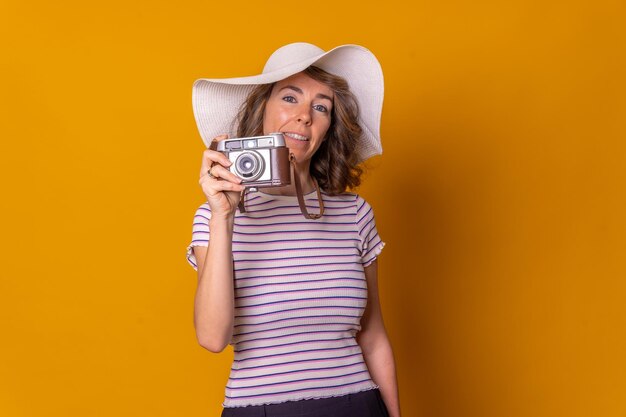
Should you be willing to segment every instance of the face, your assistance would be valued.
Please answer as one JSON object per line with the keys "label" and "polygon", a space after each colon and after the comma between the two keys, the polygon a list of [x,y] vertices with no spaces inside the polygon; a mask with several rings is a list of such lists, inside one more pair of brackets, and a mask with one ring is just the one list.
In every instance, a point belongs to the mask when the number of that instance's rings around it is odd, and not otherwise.
{"label": "face", "polygon": [[266,104],[263,122],[263,129],[265,134],[277,132],[283,133],[287,146],[294,155],[299,163],[308,163],[323,141],[331,122],[331,112],[333,104],[333,91],[327,86],[302,73],[299,73],[276,83]]}

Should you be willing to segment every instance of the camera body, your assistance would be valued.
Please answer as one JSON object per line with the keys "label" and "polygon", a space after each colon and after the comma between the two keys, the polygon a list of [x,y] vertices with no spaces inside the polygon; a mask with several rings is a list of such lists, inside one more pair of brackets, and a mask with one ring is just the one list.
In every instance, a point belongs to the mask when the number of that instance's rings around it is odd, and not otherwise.
{"label": "camera body", "polygon": [[282,133],[272,133],[268,135],[228,139],[218,142],[216,149],[226,155],[233,164],[228,169],[242,179],[242,185],[249,188],[277,187],[291,184],[289,153]]}

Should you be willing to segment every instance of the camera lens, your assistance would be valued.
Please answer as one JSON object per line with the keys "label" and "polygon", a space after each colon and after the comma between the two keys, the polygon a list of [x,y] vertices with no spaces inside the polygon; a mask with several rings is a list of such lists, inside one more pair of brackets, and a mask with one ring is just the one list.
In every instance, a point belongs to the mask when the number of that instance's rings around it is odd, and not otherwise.
{"label": "camera lens", "polygon": [[257,153],[253,151],[245,152],[238,156],[235,162],[235,165],[237,172],[244,180],[249,181],[255,180],[262,173],[264,164],[262,159]]}

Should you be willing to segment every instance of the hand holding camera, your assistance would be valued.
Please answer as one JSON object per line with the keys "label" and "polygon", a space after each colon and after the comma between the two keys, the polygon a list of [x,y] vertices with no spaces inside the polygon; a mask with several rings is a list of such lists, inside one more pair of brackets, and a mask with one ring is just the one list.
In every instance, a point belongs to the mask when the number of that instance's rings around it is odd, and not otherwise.
{"label": "hand holding camera", "polygon": [[317,182],[314,182],[319,204],[319,214],[309,214],[305,204],[301,185],[297,177],[292,172],[295,168],[295,162],[287,147],[282,133],[272,133],[268,135],[227,139],[225,134],[215,139],[210,149],[206,150],[202,169],[206,168],[204,161],[211,161],[205,176],[201,170],[201,183],[211,207],[213,215],[215,215],[215,206],[228,215],[233,215],[238,204],[241,212],[245,212],[245,206],[240,203],[242,196],[241,192],[247,189],[254,190],[258,188],[287,186],[291,184],[291,177],[294,176],[294,182],[299,205],[302,213],[306,219],[318,219],[323,215],[324,209],[323,200]]}
{"label": "hand holding camera", "polygon": [[[246,188],[241,184],[242,180],[234,174],[228,169],[233,163],[221,152],[216,151],[213,146],[204,151],[201,166],[199,183],[206,197],[212,212],[212,217],[217,217],[221,216],[228,217],[234,215],[236,209],[241,197],[241,192]],[[227,135],[220,135],[213,140],[216,141],[222,141],[227,139]]]}

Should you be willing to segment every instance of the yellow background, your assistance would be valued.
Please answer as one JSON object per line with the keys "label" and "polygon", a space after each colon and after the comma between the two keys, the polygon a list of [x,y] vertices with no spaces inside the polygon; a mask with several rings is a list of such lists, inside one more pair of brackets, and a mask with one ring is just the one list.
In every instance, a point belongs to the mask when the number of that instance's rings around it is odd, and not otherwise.
{"label": "yellow background", "polygon": [[257,74],[273,49],[292,41],[308,41],[327,49],[346,42],[365,45],[379,57],[387,80],[382,133],[385,155],[372,159],[361,192],[375,208],[380,233],[388,244],[380,259],[382,302],[388,330],[395,348],[404,416],[536,416],[626,416],[626,145],[626,15],[623,1],[347,1],[339,2],[233,1],[1,1],[0,6],[1,263],[0,268],[0,416],[217,416],[232,353],[210,354],[196,344],[192,321],[195,273],[184,259],[193,213],[203,199],[197,180],[202,147],[191,109],[191,84],[197,78]]}

